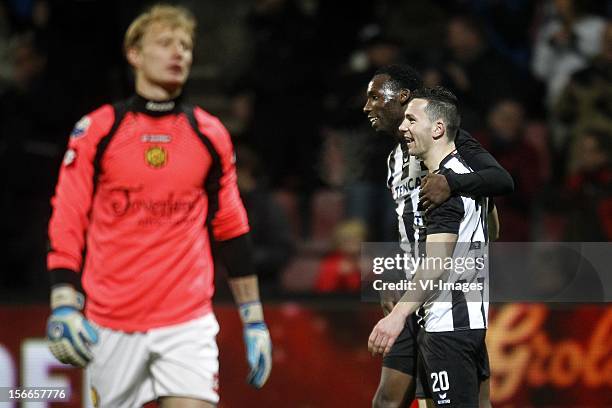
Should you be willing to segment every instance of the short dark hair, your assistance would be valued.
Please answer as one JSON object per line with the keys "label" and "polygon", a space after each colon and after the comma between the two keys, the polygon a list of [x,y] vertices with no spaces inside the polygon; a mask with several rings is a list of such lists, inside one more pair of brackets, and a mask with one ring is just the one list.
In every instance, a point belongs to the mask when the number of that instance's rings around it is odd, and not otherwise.
{"label": "short dark hair", "polygon": [[392,64],[380,68],[375,72],[375,76],[382,75],[388,75],[393,85],[398,89],[406,89],[413,91],[422,87],[422,80],[420,75],[413,67],[406,65]]}
{"label": "short dark hair", "polygon": [[451,91],[441,86],[430,88],[421,88],[411,93],[411,99],[423,99],[428,101],[425,111],[430,121],[434,121],[439,119],[443,119],[446,125],[448,137],[453,141],[460,126],[461,120],[458,108],[458,99]]}

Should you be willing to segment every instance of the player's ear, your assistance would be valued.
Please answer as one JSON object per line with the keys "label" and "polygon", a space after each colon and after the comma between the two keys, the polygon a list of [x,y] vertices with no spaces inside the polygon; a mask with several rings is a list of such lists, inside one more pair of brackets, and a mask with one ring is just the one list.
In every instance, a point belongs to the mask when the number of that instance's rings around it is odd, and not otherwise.
{"label": "player's ear", "polygon": [[445,135],[446,127],[443,121],[439,120],[434,123],[433,130],[433,138],[436,140],[440,138]]}
{"label": "player's ear", "polygon": [[126,57],[130,65],[135,68],[139,67],[141,62],[141,57],[140,50],[136,47],[131,47],[127,50],[126,55]]}
{"label": "player's ear", "polygon": [[399,99],[401,104],[403,105],[407,103],[410,97],[410,93],[411,93],[409,89],[402,88],[400,91]]}

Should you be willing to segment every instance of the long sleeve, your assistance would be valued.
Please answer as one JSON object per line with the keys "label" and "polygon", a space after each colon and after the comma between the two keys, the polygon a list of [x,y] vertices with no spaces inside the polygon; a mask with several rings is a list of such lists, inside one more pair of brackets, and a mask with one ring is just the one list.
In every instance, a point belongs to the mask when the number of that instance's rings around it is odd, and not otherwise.
{"label": "long sleeve", "polygon": [[214,176],[213,187],[209,189],[209,211],[213,212],[214,216],[210,221],[215,241],[225,241],[246,234],[249,230],[247,214],[239,194],[235,164],[235,155],[231,139],[228,132],[218,119],[212,117],[197,107],[195,114],[200,130],[211,142],[218,156],[219,164],[219,174]]}
{"label": "long sleeve", "polygon": [[50,249],[47,258],[47,266],[49,271],[60,270],[67,270],[80,273],[83,265],[83,252],[85,248],[86,233],[89,225],[89,217],[94,191],[94,163],[96,152],[96,147],[100,137],[108,132],[112,124],[114,115],[111,105],[106,105],[92,113],[82,118],[76,125],[70,137],[67,150],[62,163],[54,196],[51,201],[53,210],[48,229]]}
{"label": "long sleeve", "polygon": [[475,196],[496,196],[511,193],[514,189],[514,183],[512,178],[508,172],[502,167],[499,164],[491,154],[487,151],[467,132],[460,130],[456,139],[455,144],[460,155],[475,173],[458,174],[451,172],[445,174],[450,188],[453,193]]}

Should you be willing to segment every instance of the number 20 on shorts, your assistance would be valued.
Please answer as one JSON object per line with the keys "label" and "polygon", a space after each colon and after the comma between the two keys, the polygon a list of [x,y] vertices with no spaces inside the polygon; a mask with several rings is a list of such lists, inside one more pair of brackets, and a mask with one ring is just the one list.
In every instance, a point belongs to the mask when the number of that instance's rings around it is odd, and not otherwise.
{"label": "number 20 on shorts", "polygon": [[445,391],[449,389],[449,381],[447,371],[441,371],[439,372],[435,372],[431,373],[431,377],[433,380],[432,388],[433,392]]}

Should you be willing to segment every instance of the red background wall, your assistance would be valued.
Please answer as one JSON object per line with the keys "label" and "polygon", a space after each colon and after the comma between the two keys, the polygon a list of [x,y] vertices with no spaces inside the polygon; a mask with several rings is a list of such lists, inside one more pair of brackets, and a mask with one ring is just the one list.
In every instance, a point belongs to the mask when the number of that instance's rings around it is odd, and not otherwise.
{"label": "red background wall", "polygon": [[[243,349],[241,324],[233,306],[219,306],[215,309],[221,328],[218,340],[220,351],[220,381],[221,407],[367,407],[376,388],[380,370],[380,358],[372,358],[367,351],[367,336],[381,314],[375,305],[348,303],[302,304],[284,303],[266,306],[266,313],[274,343],[274,367],[269,382],[262,391],[251,390],[245,383],[247,368]],[[492,398],[496,407],[504,408],[551,407],[612,407],[612,308],[600,306],[578,306],[571,308],[551,309],[544,305],[529,305],[509,305],[493,308],[487,340],[492,368]],[[25,338],[42,338],[48,310],[45,306],[4,307],[0,307],[0,344],[10,351],[17,371],[21,369],[21,344]],[[68,368],[53,369],[69,376],[75,393],[70,404],[52,404],[48,406],[80,407],[81,376],[79,370]]]}

